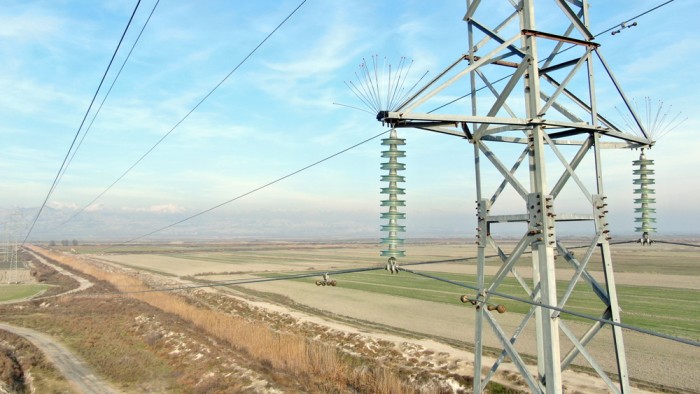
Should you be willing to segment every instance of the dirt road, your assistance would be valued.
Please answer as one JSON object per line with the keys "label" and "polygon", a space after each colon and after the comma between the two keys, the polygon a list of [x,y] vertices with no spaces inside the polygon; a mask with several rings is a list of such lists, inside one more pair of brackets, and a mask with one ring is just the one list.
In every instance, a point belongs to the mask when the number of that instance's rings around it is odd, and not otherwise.
{"label": "dirt road", "polygon": [[[0,329],[23,337],[28,340],[35,346],[43,351],[47,358],[79,392],[87,394],[96,393],[119,393],[116,390],[96,376],[85,363],[61,344],[57,342],[49,336],[27,328],[14,326],[4,323],[0,323]],[[82,277],[73,274],[53,264],[49,263],[46,259],[30,250],[26,250],[42,263],[53,268],[63,275],[69,276],[77,280],[80,284],[78,288],[69,291],[61,294],[64,295],[80,291],[93,286],[93,283]]]}
{"label": "dirt road", "polygon": [[69,272],[58,266],[50,263],[42,256],[36,253],[30,249],[24,249],[39,261],[43,264],[48,266],[55,270],[61,274],[75,279],[79,283],[79,287],[57,295],[46,297],[40,297],[36,299],[54,297],[66,295],[84,290],[93,286],[93,283],[86,279],[80,276],[74,275],[73,273]]}
{"label": "dirt road", "polygon": [[13,326],[4,323],[0,323],[0,329],[21,336],[30,341],[33,345],[42,350],[47,358],[79,392],[87,394],[116,393],[120,393],[107,383],[98,378],[85,363],[61,344],[48,336],[27,328]]}

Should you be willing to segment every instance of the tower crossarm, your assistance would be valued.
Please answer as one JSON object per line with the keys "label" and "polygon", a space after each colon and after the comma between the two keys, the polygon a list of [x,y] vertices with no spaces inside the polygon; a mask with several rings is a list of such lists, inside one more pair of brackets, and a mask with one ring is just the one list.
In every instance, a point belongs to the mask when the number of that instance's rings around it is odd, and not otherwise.
{"label": "tower crossarm", "polygon": [[[571,122],[540,119],[531,119],[462,115],[393,112],[389,111],[382,111],[377,115],[377,119],[396,128],[418,128],[430,130],[434,128],[443,128],[448,125],[463,131],[449,132],[445,129],[438,131],[470,139],[475,139],[468,130],[468,125],[480,125],[513,126],[509,128],[498,129],[493,133],[487,128],[484,135],[495,134],[507,131],[528,129],[537,125],[551,129],[564,129],[568,135],[588,133],[598,133],[602,136],[607,136],[634,144],[630,146],[648,146],[652,143],[648,139],[610,129],[581,122]],[[630,147],[629,144],[622,147]]]}

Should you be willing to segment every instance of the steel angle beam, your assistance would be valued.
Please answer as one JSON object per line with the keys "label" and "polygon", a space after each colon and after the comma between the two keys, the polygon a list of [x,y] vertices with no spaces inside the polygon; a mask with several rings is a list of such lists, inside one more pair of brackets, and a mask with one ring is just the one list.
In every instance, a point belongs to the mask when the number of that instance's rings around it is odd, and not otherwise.
{"label": "steel angle beam", "polygon": [[[575,337],[560,315],[544,306],[565,308],[576,293],[577,284],[588,283],[594,291],[591,297],[599,299],[603,316],[619,323],[620,316],[611,258],[604,199],[601,149],[653,145],[650,139],[626,133],[599,112],[593,63],[597,56],[602,64],[601,74],[612,82],[634,119],[638,120],[589,30],[588,0],[556,0],[549,5],[533,0],[466,0],[465,20],[468,28],[468,53],[464,54],[394,110],[379,111],[376,119],[393,127],[411,127],[466,139],[473,144],[477,210],[477,295],[474,354],[474,392],[482,392],[507,356],[511,359],[532,392],[557,393],[563,391],[561,373],[581,354],[613,392],[629,393],[629,382],[621,329],[613,327],[613,348],[617,358],[617,377],[604,369],[586,348],[592,338],[606,326],[596,321],[580,339]],[[534,304],[511,335],[505,333],[496,315],[483,307],[493,292],[513,277]],[[466,80],[469,85],[465,95],[472,101],[466,113],[447,114],[419,112],[423,105]],[[574,257],[558,237],[557,231],[564,222],[591,222],[590,242],[583,257]],[[526,366],[514,343],[526,334],[524,327],[534,320],[537,368]],[[488,372],[482,371],[483,340],[489,328],[501,343],[500,355]],[[521,226],[524,234],[510,252],[496,241],[501,222]],[[572,183],[584,213],[556,211],[562,191]],[[504,214],[491,214],[491,207],[503,198],[503,192],[509,185],[523,199]],[[561,255],[574,269],[561,297],[557,291],[557,268],[553,258]],[[501,262],[497,275],[486,277],[486,247],[496,249]],[[546,18],[561,18],[551,25],[565,28],[563,33],[537,30],[536,18],[550,10]],[[600,250],[605,279],[605,283],[598,283],[589,271],[596,250]],[[518,264],[529,251],[532,276],[524,277]],[[567,336],[574,346],[563,358],[560,353],[559,335]],[[563,172],[552,175],[545,168],[552,160],[563,166]],[[496,144],[522,144],[522,149],[496,149]],[[589,179],[588,159],[593,156],[593,180]],[[559,147],[566,145],[577,146],[573,153]]]}

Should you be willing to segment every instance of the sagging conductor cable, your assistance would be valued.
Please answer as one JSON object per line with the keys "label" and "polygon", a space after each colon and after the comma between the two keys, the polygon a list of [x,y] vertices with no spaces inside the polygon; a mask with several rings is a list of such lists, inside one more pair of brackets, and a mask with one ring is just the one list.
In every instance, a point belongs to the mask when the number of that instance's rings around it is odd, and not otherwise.
{"label": "sagging conductor cable", "polygon": [[141,0],[138,1],[124,30],[116,48],[115,49],[107,67],[95,92],[88,108],[72,141],[54,180],[40,208],[32,222],[26,235],[21,244],[22,247],[26,242],[33,230],[40,216],[47,204],[50,197],[57,186],[62,173],[67,164],[66,164],[86,120],[94,103],[108,73],[115,58],[140,4]]}
{"label": "sagging conductor cable", "polygon": [[[676,0],[669,0],[665,2],[643,12],[633,17],[626,20],[622,24],[625,24],[647,14],[648,14]],[[429,111],[427,113],[432,113],[465,98],[469,97],[472,93],[467,93]],[[621,25],[617,24],[593,36],[594,38],[618,28]],[[557,52],[551,55],[558,55],[571,49],[577,46],[576,45],[572,45]],[[491,83],[494,84],[508,79],[514,75],[511,73]],[[483,86],[475,90],[476,93],[487,88],[487,86]],[[544,59],[539,62],[542,63],[547,60]]]}
{"label": "sagging conductor cable", "polygon": [[[159,4],[160,0],[157,0],[132,45],[128,53],[122,63],[117,73],[105,95],[96,110],[91,120],[77,145],[62,172],[59,178],[59,183],[77,153],[95,121],[106,101],[109,96],[132,54],[142,35],[150,21],[156,9]],[[61,224],[62,225],[68,222],[75,216],[79,214],[82,210],[75,214]]]}
{"label": "sagging conductor cable", "polygon": [[226,205],[273,185],[295,175],[331,159],[379,137],[390,131],[388,130],[382,132],[344,149],[308,165],[256,188],[228,200],[190,216],[176,222],[142,235],[128,240],[120,244],[111,246],[100,251],[103,252],[111,249],[122,244],[128,244],[185,222]]}
{"label": "sagging conductor cable", "polygon": [[[657,337],[692,346],[700,347],[700,342],[685,338],[670,335],[635,326],[630,325],[574,311],[569,310],[555,306],[541,303],[515,296],[491,290],[488,294],[539,307],[598,322],[631,330],[644,334]],[[419,271],[415,271],[401,267],[400,270],[420,276],[432,279],[477,291],[479,291],[478,287],[428,274]]]}
{"label": "sagging conductor cable", "polygon": [[[309,278],[324,274],[341,275],[345,274],[384,270],[384,266],[373,266],[360,268],[330,271],[321,271],[268,278],[248,279],[225,281],[195,285],[158,288],[143,290],[113,292],[104,294],[106,296],[115,296],[150,293],[181,291],[196,289],[250,284]],[[623,323],[620,323],[590,315],[561,308],[556,306],[548,305],[499,292],[492,291],[488,294],[535,306],[610,325],[684,344],[700,348],[700,342],[685,338],[670,335]],[[478,287],[425,273],[405,268],[406,266],[431,264],[460,261],[477,258],[468,258],[440,260],[403,264],[398,270],[416,275],[454,285],[460,287],[478,291]],[[496,308],[491,309],[504,313]],[[80,297],[79,294],[72,297]],[[93,299],[96,295],[90,295]]]}
{"label": "sagging conductor cable", "polygon": [[68,220],[73,219],[97,201],[119,182],[134,168],[171,134],[177,128],[202,104],[233,74],[278,30],[307,2],[304,0],[289,14],[251,51],[213,88],[182,118],[154,144],[138,159],[111,184],[96,197],[82,208]]}

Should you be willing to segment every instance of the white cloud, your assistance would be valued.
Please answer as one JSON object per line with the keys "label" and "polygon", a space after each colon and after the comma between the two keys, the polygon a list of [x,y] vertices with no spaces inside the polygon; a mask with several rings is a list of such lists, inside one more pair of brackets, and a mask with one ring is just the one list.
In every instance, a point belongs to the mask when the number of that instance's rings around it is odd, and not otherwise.
{"label": "white cloud", "polygon": [[[395,64],[402,55],[415,60],[411,75],[420,75],[428,68],[432,78],[467,49],[467,36],[463,2],[371,2],[352,0],[348,3],[308,2],[162,144],[98,203],[87,208],[84,215],[152,224],[234,198],[382,131],[373,115],[331,105],[335,102],[362,106],[342,82],[353,79],[359,63],[375,54]],[[68,215],[98,194],[158,140],[275,27],[295,3],[212,2],[207,8],[177,1],[158,9],[95,125],[53,198],[56,217]],[[5,175],[0,184],[2,205],[28,204],[37,208],[46,194],[116,42],[115,32],[123,27],[132,6],[118,0],[103,2],[16,2],[0,10],[0,54],[5,56],[0,68],[0,134],[3,144],[0,167]],[[689,206],[687,217],[698,217],[691,201],[697,188],[679,168],[692,168],[696,161],[691,148],[698,122],[691,107],[697,100],[697,85],[691,58],[696,45],[688,41],[694,26],[657,19],[667,27],[645,22],[621,35],[602,37],[611,67],[631,97],[651,96],[679,106],[691,118],[684,128],[664,139],[650,152],[658,161],[660,222],[664,205]],[[309,225],[311,212],[319,208],[337,213],[349,207],[377,206],[382,146],[376,140],[231,205],[232,213],[281,209],[291,212],[295,223]],[[471,204],[473,193],[472,147],[465,141],[417,130],[401,130],[400,136],[408,136],[408,213],[417,208],[442,222],[449,214],[428,214],[435,207]],[[629,203],[630,157],[605,153],[606,192]],[[430,110],[469,91],[466,81],[460,81],[416,110]],[[596,78],[599,110],[608,116],[615,90],[604,78]],[[612,8],[611,21],[618,21],[625,6],[600,3],[598,13]],[[461,100],[438,113],[468,113],[468,100]],[[649,30],[648,38],[661,46],[630,42]],[[478,99],[480,107],[494,101],[485,91]],[[522,99],[515,95],[513,108],[523,108]],[[690,6],[676,2],[663,10]],[[155,0],[148,0],[140,11],[146,11]],[[249,215],[251,221],[258,220],[258,213]],[[131,222],[124,227],[135,232]],[[135,22],[146,19],[141,13]]]}
{"label": "white cloud", "polygon": [[17,15],[11,15],[5,14],[0,16],[2,20],[2,24],[0,24],[0,38],[5,39],[10,39],[16,41],[25,41],[41,39],[46,37],[50,37],[60,31],[64,24],[62,20],[56,17],[43,15],[30,11],[23,14]]}
{"label": "white cloud", "polygon": [[162,204],[160,205],[155,205],[147,207],[139,207],[135,208],[131,207],[122,207],[121,210],[127,212],[141,212],[170,214],[171,213],[182,213],[188,210],[184,207],[180,206],[176,204]]}
{"label": "white cloud", "polygon": [[69,203],[58,201],[51,201],[46,204],[50,208],[58,210],[75,210],[79,209],[78,205],[74,203]]}
{"label": "white cloud", "polygon": [[[345,20],[343,15],[334,15],[333,22],[319,27],[321,30],[314,33],[309,44],[305,45],[302,51],[297,50],[287,53],[281,53],[279,57],[284,60],[275,62],[263,61],[264,73],[256,73],[255,77],[261,89],[274,98],[283,99],[293,105],[300,106],[329,106],[339,96],[334,90],[338,88],[345,89],[338,77],[342,70],[355,63],[359,63],[362,56],[369,48],[369,44],[364,38],[366,33],[361,30],[354,21]],[[338,81],[338,83],[329,85],[329,81]]]}
{"label": "white cloud", "polygon": [[105,207],[104,204],[96,203],[94,203],[85,208],[84,212],[96,212],[104,210]]}

